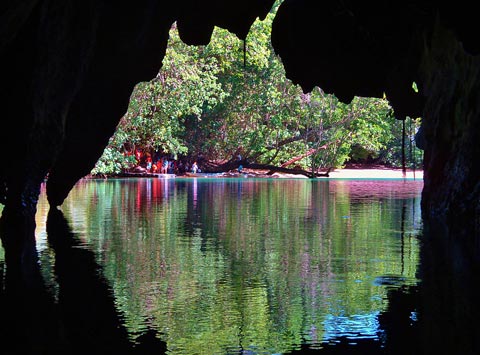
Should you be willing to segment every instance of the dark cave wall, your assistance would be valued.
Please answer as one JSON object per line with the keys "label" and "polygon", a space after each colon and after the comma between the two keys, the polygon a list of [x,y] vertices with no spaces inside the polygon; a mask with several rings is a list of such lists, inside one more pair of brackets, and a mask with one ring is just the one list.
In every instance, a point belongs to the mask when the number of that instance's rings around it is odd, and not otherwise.
{"label": "dark cave wall", "polygon": [[457,232],[470,225],[473,230],[464,230],[461,237],[469,239],[472,247],[478,248],[472,234],[480,234],[480,166],[478,162],[480,155],[480,57],[467,54],[462,43],[458,42],[452,32],[438,26],[434,31],[431,42],[425,49],[421,67],[425,89],[428,98],[425,107],[422,128],[422,141],[424,151],[425,181],[422,197],[422,211],[426,218],[432,221],[446,219],[447,224]]}
{"label": "dark cave wall", "polygon": [[[273,5],[273,0],[248,0],[236,3],[219,0],[197,1],[193,0],[177,1],[138,0],[133,7],[111,1],[50,1],[33,0],[22,2],[8,1],[0,6],[0,37],[2,118],[0,129],[0,146],[4,163],[0,167],[0,199],[8,208],[30,214],[34,213],[40,185],[48,171],[47,194],[52,206],[60,206],[75,183],[92,169],[127,108],[130,94],[136,83],[153,78],[160,68],[171,24],[176,20],[183,42],[196,45],[208,43],[215,24],[228,29],[244,39],[256,17],[263,18]],[[425,217],[447,219],[451,224],[472,226],[478,235],[480,202],[479,169],[475,163],[479,153],[478,70],[478,41],[475,35],[474,6],[463,0],[452,5],[409,1],[398,4],[379,1],[357,2],[349,1],[285,0],[278,12],[272,32],[272,44],[283,61],[288,78],[308,91],[316,85],[347,103],[355,96],[388,97],[398,118],[423,116],[422,141],[425,152],[425,186],[422,203]],[[412,80],[418,83],[420,94],[412,92]]]}
{"label": "dark cave wall", "polygon": [[82,84],[71,103],[65,125],[65,138],[61,149],[49,171],[47,187],[48,200],[53,207],[60,205],[79,178],[89,173],[107,145],[110,138],[114,133],[119,120],[127,110],[130,96],[134,87],[138,82],[149,80],[155,76],[160,68],[168,40],[168,32],[174,19],[157,1],[143,1],[143,5],[133,8],[127,4],[120,4],[114,8],[101,8],[97,10],[98,24],[91,40],[91,57],[87,69],[81,78]]}
{"label": "dark cave wall", "polygon": [[[272,32],[272,43],[283,61],[287,76],[308,91],[316,85],[347,103],[354,95],[378,97],[385,93],[393,108],[397,119],[421,117],[423,122],[418,144],[424,151],[424,178],[425,186],[422,197],[422,212],[426,222],[441,223],[453,232],[480,252],[476,236],[480,234],[480,182],[479,165],[475,163],[480,153],[479,78],[479,42],[472,27],[475,12],[471,4],[463,1],[453,4],[449,3],[417,2],[388,3],[379,1],[363,2],[330,2],[326,4],[310,0],[285,0],[276,17]],[[412,91],[412,82],[417,82],[419,93]]]}
{"label": "dark cave wall", "polygon": [[381,1],[359,2],[330,1],[326,3],[310,0],[286,0],[279,9],[274,21],[272,31],[272,44],[282,60],[288,78],[301,86],[306,93],[316,86],[328,93],[333,94],[343,102],[348,103],[356,96],[382,98],[384,93],[394,108],[397,119],[403,119],[407,116],[418,117],[423,113],[424,97],[414,92],[412,82],[420,83],[417,69],[421,52],[421,39],[424,35],[424,27],[432,22],[432,7],[423,3],[412,6]]}
{"label": "dark cave wall", "polygon": [[236,4],[219,0],[200,1],[191,0],[177,1],[139,0],[134,4],[111,1],[88,0],[80,2],[71,0],[53,1],[32,0],[21,2],[10,1],[0,6],[0,54],[3,64],[0,69],[3,116],[0,133],[0,147],[6,159],[0,168],[0,201],[12,210],[30,215],[34,213],[40,185],[48,172],[47,193],[51,206],[60,206],[75,183],[91,170],[106,146],[120,119],[126,111],[133,87],[139,82],[152,79],[158,73],[165,51],[171,24],[178,20],[182,40],[190,44],[208,44],[214,25],[221,25],[244,39],[256,17],[265,17],[272,5],[274,0],[249,0]]}
{"label": "dark cave wall", "polygon": [[2,83],[0,90],[2,101],[2,124],[0,138],[3,161],[0,167],[0,194],[4,194],[7,204],[19,209],[25,208],[30,211],[35,205],[39,185],[60,149],[65,135],[65,120],[71,103],[81,83],[81,77],[89,61],[91,44],[97,21],[96,17],[91,15],[97,11],[94,2],[86,2],[81,5],[71,2],[43,3],[39,1],[31,1],[19,4],[20,9],[12,2],[6,12],[2,13],[2,20],[11,16],[18,19],[20,25],[8,28],[2,27],[0,52],[3,64],[1,68]]}

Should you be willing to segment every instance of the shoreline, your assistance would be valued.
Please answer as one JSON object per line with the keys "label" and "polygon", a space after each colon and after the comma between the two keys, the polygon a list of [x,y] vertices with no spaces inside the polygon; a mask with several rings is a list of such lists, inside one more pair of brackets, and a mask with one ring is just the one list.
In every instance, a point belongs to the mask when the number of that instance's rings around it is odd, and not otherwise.
{"label": "shoreline", "polygon": [[[421,169],[416,170],[410,169],[406,169],[404,177],[402,168],[393,168],[382,166],[351,165],[344,168],[335,169],[330,172],[328,177],[318,177],[318,179],[406,179],[423,180],[423,170]],[[306,176],[286,173],[277,173],[267,176],[261,172],[255,171],[247,171],[247,173],[251,173],[252,177],[256,176],[261,177],[290,178],[302,178],[309,179]]]}
{"label": "shoreline", "polygon": [[[406,179],[423,180],[423,170],[418,170],[406,169],[405,177],[401,168],[389,168],[381,166],[375,166],[371,167],[365,166],[352,166],[350,167],[335,169],[330,172],[328,177],[318,177],[318,179]],[[267,171],[261,171],[257,170],[245,169],[241,174],[234,172],[227,172],[221,175],[198,174],[200,176],[192,176],[168,174],[135,173],[127,174],[123,176],[109,177],[106,178],[131,177],[156,178],[196,178],[194,177],[217,178],[247,177],[254,178],[293,178],[297,179],[301,178],[308,179],[308,177],[303,175],[283,173],[275,173],[267,176]],[[90,177],[95,179],[101,177]]]}
{"label": "shoreline", "polygon": [[417,170],[407,169],[404,177],[402,169],[386,168],[344,168],[342,169],[337,169],[329,173],[329,178],[352,179],[400,179],[406,178],[408,179],[423,180],[423,170]]}

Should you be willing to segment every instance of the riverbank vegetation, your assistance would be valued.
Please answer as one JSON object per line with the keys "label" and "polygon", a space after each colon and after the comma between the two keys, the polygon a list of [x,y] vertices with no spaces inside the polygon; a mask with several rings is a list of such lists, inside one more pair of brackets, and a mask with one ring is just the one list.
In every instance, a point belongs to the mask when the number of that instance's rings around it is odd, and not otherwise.
{"label": "riverbank vegetation", "polygon": [[139,83],[132,93],[129,107],[104,153],[92,171],[92,175],[113,175],[165,159],[187,165],[199,161],[201,170],[214,172],[236,169],[240,165],[289,172],[307,172],[312,177],[343,166],[347,162],[371,162],[397,167],[405,163],[409,167],[420,166],[422,154],[413,144],[414,135],[420,123],[420,118],[397,121],[387,98],[372,98],[356,97],[348,104],[340,102],[336,97],[316,88],[307,94],[287,79],[280,59],[276,56],[269,40],[275,8],[264,21],[255,22],[245,42],[225,30],[216,28],[209,44],[205,46],[188,46],[181,41],[175,23],[171,28],[168,48],[161,70],[152,81]]}

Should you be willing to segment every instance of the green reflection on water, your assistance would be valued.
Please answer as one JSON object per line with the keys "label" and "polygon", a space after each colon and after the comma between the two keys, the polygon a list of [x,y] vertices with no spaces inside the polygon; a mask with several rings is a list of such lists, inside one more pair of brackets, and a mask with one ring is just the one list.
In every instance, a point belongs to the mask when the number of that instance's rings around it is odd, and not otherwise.
{"label": "green reflection on water", "polygon": [[81,181],[70,194],[62,208],[74,232],[95,252],[114,291],[118,308],[124,313],[126,325],[133,340],[148,327],[156,329],[161,339],[166,341],[170,354],[223,354],[245,348],[260,353],[281,353],[297,348],[301,343],[316,344],[344,334],[376,337],[378,329],[376,315],[387,307],[386,289],[381,280],[398,280],[414,284],[418,260],[418,241],[415,236],[419,228],[421,183],[417,181],[358,181],[258,179],[176,179],[167,180],[155,179],[135,179],[96,181]]}

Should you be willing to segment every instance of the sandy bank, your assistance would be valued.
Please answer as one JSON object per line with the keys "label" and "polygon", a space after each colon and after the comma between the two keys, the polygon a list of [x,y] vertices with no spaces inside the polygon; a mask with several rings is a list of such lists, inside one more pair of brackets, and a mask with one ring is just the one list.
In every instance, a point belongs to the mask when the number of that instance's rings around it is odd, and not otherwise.
{"label": "sandy bank", "polygon": [[[355,178],[363,179],[367,178],[378,179],[400,179],[404,177],[402,169],[373,168],[370,169],[354,168],[346,168],[342,169],[337,169],[329,173],[329,177],[334,178],[357,179]],[[408,178],[423,179],[423,170],[407,170],[405,178]]]}
{"label": "sandy bank", "polygon": [[[405,177],[401,168],[388,168],[381,166],[369,167],[361,166],[359,167],[348,167],[334,170],[329,173],[329,178],[342,179],[402,179],[402,178],[423,180],[423,170],[418,170],[406,169]],[[268,177],[287,178],[307,178],[307,176],[281,173],[275,173]],[[263,174],[256,172],[256,173],[261,176]]]}

